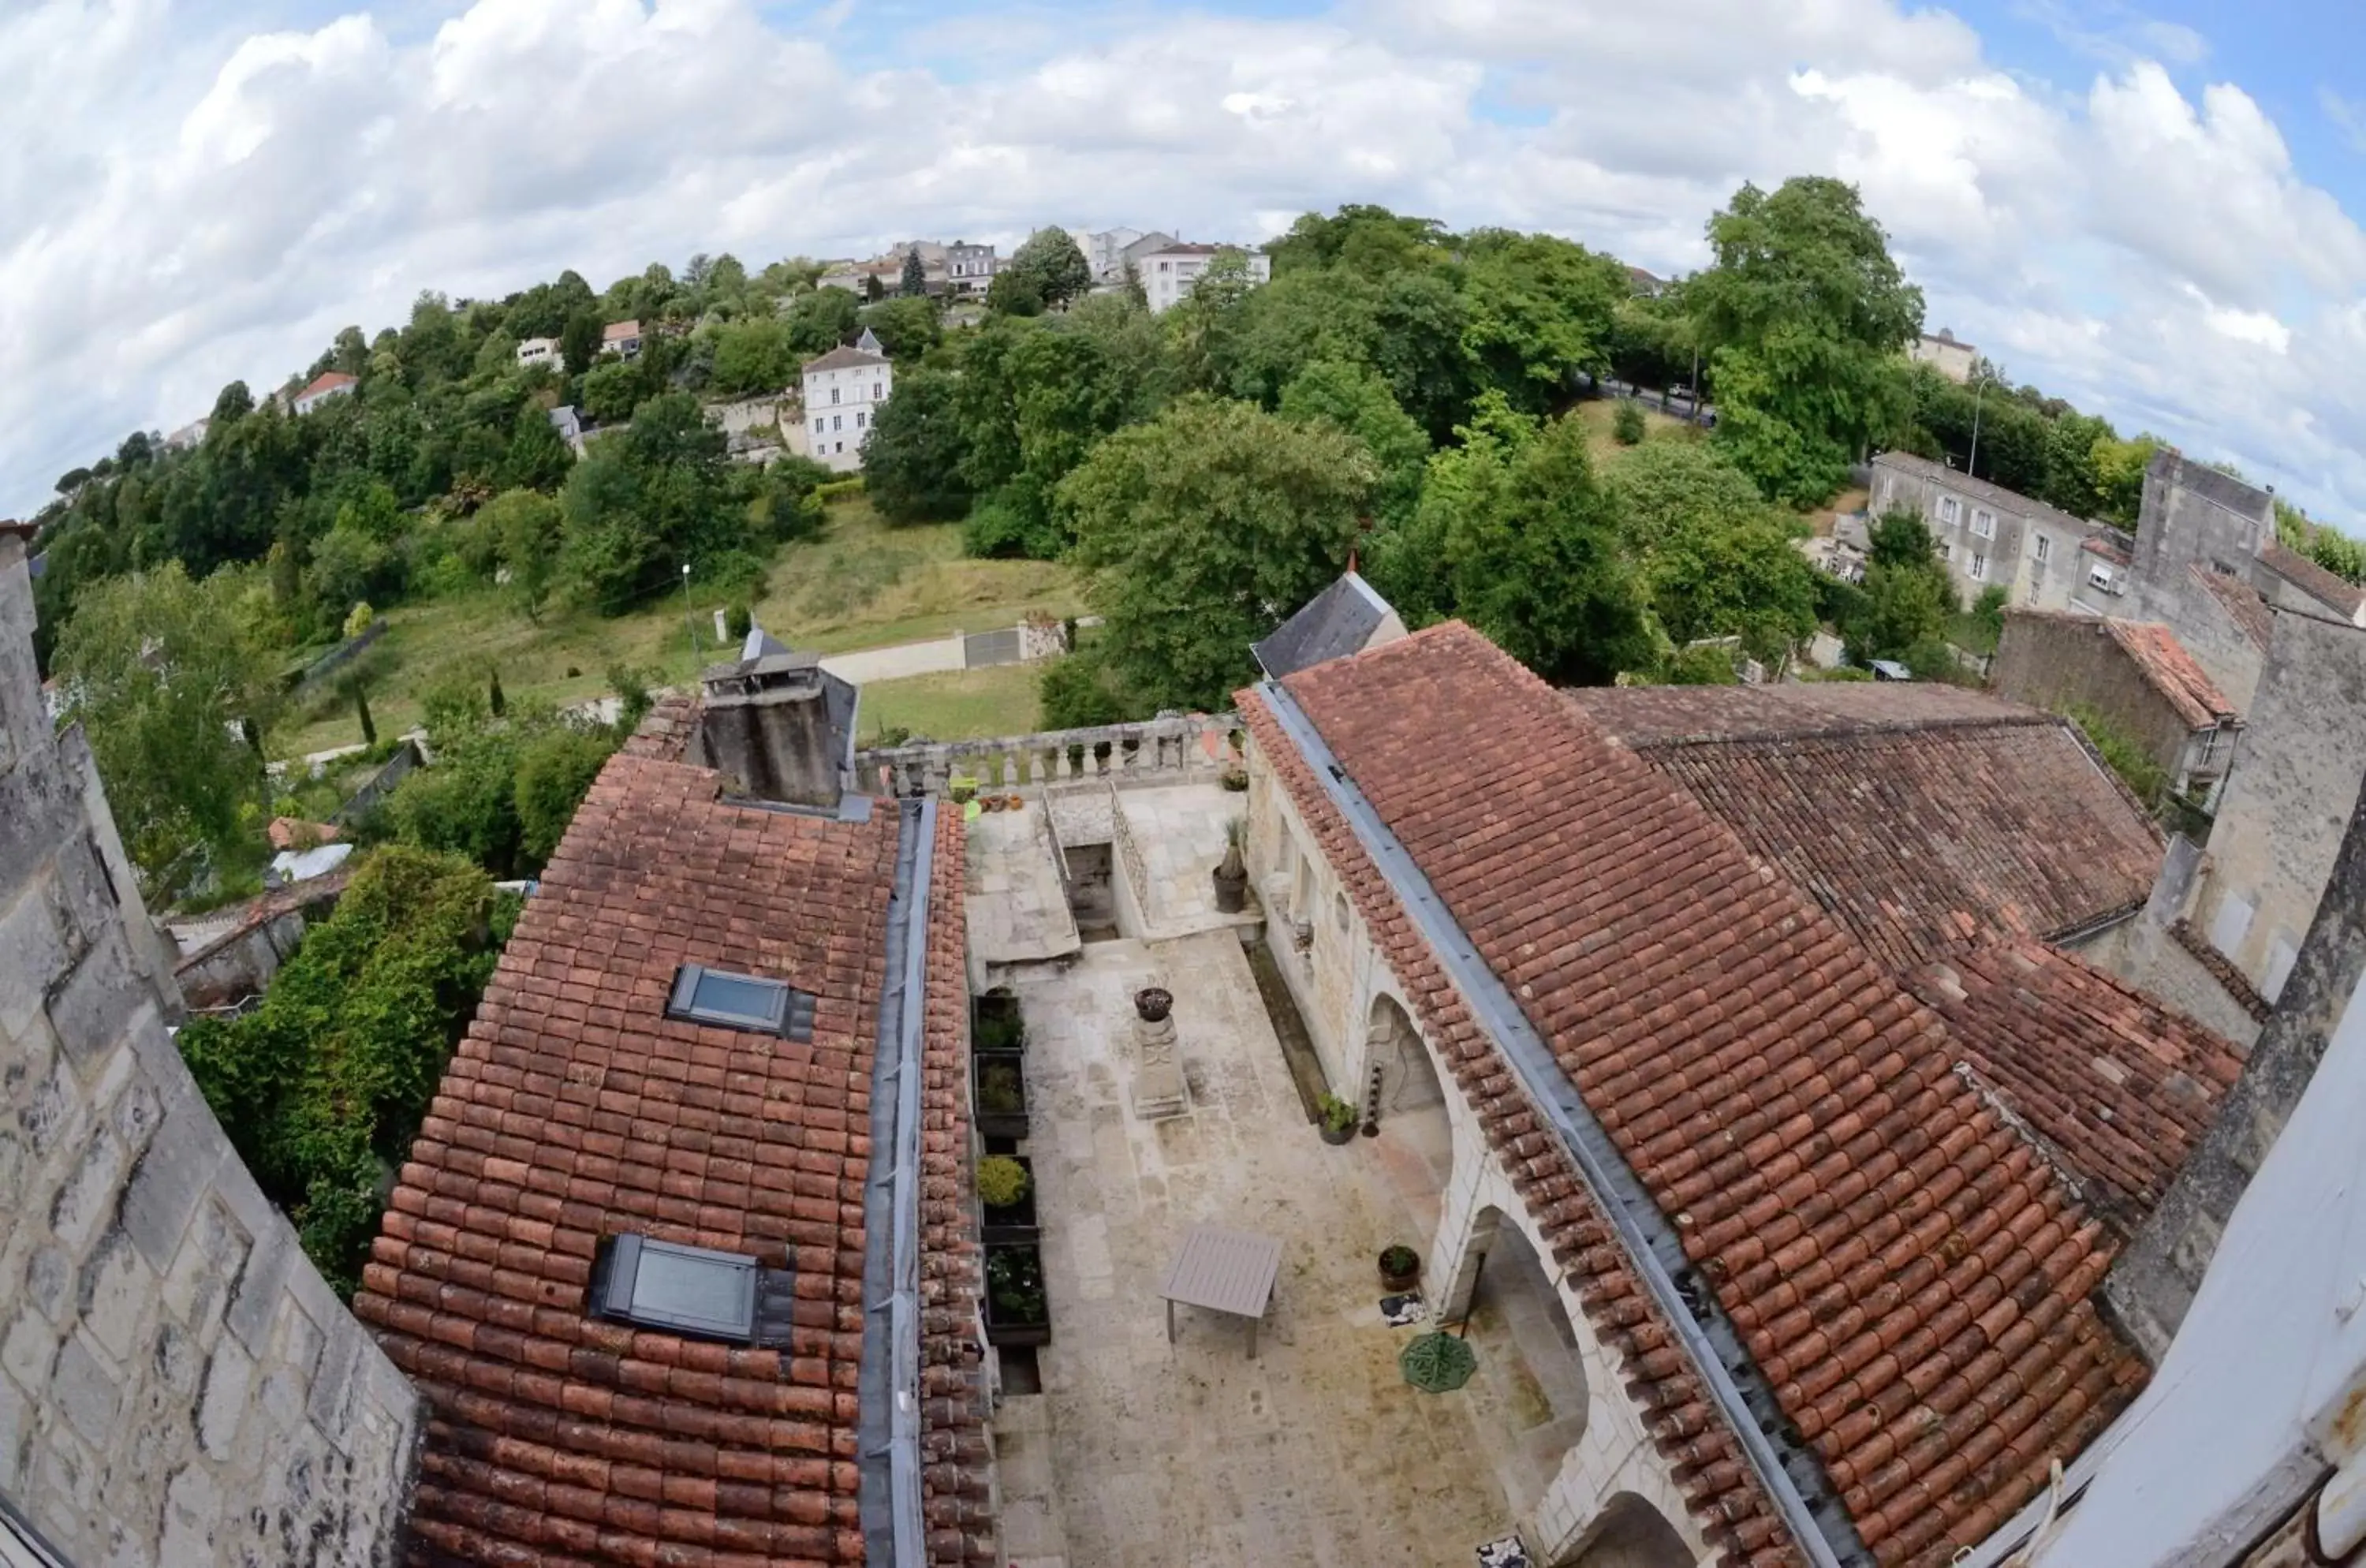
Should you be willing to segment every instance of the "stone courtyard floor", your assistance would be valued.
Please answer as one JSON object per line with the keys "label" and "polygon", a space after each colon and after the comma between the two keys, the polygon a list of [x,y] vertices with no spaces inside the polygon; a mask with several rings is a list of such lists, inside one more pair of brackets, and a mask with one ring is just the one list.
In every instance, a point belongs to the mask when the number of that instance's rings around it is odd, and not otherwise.
{"label": "stone courtyard floor", "polygon": [[[1018,982],[1027,1020],[1032,1156],[1054,1340],[1040,1352],[1042,1393],[1007,1396],[997,1417],[1003,1559],[1020,1568],[1235,1568],[1242,1564],[1439,1565],[1473,1563],[1478,1544],[1508,1534],[1514,1519],[1498,1474],[1517,1422],[1501,1423],[1504,1382],[1522,1383],[1516,1359],[1482,1353],[1482,1378],[1459,1393],[1423,1394],[1402,1382],[1395,1357],[1414,1330],[1383,1323],[1373,1257],[1391,1240],[1422,1247],[1375,1142],[1324,1145],[1306,1120],[1236,933],[1223,930],[1157,943],[1119,941],[1087,944],[1067,968]],[[1241,1320],[1178,1307],[1177,1343],[1167,1344],[1156,1284],[1180,1236],[1195,1223],[1214,1223],[1281,1239],[1282,1267],[1252,1362]],[[1170,989],[1191,1106],[1187,1114],[1148,1124],[1130,1114],[1127,1046],[1133,991],[1154,982]]]}

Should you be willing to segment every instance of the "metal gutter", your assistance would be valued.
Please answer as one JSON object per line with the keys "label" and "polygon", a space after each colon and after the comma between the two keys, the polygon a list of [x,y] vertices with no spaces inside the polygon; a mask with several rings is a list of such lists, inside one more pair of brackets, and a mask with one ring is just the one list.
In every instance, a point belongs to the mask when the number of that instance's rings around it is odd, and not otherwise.
{"label": "metal gutter", "polygon": [[1561,1066],[1399,840],[1338,761],[1312,721],[1279,683],[1266,682],[1256,689],[1388,883],[1456,987],[1511,1066],[1521,1086],[1558,1135],[1595,1203],[1608,1218],[1644,1286],[1667,1318],[1712,1399],[1735,1434],[1750,1467],[1813,1568],[1871,1568],[1874,1561],[1816,1456],[1800,1442],[1774,1438],[1789,1422],[1709,1287],[1684,1254],[1680,1238],[1585,1102]]}
{"label": "metal gutter", "polygon": [[866,1562],[888,1568],[919,1568],[925,1547],[919,1461],[920,1399],[918,1213],[921,1048],[936,801],[900,802],[895,882],[890,899],[872,1096],[871,1159],[864,1192],[865,1239],[863,1343],[858,1382],[859,1512]]}

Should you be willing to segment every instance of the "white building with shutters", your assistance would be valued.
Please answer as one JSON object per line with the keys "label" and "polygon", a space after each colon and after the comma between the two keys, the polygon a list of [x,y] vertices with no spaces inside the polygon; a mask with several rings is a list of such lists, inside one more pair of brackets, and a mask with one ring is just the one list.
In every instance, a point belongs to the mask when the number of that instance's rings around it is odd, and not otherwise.
{"label": "white building with shutters", "polygon": [[862,446],[879,411],[892,393],[893,367],[875,338],[867,330],[855,346],[841,346],[806,364],[802,371],[807,454],[838,473],[858,471],[862,465]]}

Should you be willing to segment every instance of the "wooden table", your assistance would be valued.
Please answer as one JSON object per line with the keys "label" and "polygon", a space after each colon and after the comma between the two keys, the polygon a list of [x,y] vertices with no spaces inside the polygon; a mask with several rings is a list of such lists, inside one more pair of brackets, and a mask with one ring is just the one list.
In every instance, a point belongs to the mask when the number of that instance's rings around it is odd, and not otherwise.
{"label": "wooden table", "polygon": [[1189,1231],[1161,1280],[1160,1292],[1165,1301],[1168,1342],[1175,1339],[1175,1306],[1177,1302],[1248,1318],[1248,1358],[1255,1359],[1258,1324],[1268,1308],[1282,1253],[1279,1240],[1202,1224]]}

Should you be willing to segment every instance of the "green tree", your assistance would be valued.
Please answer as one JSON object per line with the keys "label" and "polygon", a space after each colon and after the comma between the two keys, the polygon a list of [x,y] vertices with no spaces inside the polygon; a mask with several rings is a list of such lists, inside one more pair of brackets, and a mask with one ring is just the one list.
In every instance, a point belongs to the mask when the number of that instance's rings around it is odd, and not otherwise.
{"label": "green tree", "polygon": [[1709,348],[1718,409],[1718,436],[1768,496],[1799,506],[1819,504],[1841,488],[1851,462],[1866,445],[1904,423],[1909,393],[1900,353],[1920,331],[1923,300],[1890,258],[1882,228],[1865,213],[1856,189],[1836,179],[1805,176],[1790,179],[1771,195],[1746,184],[1707,226],[1716,265],[1688,280],[1684,296],[1702,341]]}
{"label": "green tree", "polygon": [[902,297],[908,299],[923,299],[926,295],[925,271],[917,245],[907,250],[901,267],[899,292]]}
{"label": "green tree", "polygon": [[1090,266],[1075,240],[1064,230],[1049,227],[1038,230],[1019,246],[1006,267],[997,272],[997,282],[1006,274],[1018,276],[1031,285],[1033,292],[1045,308],[1061,308],[1087,295],[1093,285]]}
{"label": "green tree", "polygon": [[500,494],[479,510],[475,523],[483,535],[493,542],[498,558],[508,575],[507,588],[529,620],[536,620],[555,581],[558,557],[564,536],[564,512],[558,502],[533,490],[516,489]]}
{"label": "green tree", "polygon": [[1383,379],[1367,365],[1335,360],[1312,363],[1283,389],[1278,412],[1292,423],[1324,420],[1358,439],[1376,461],[1375,510],[1384,521],[1408,516],[1419,497],[1424,468],[1432,446],[1424,430],[1398,405]]}
{"label": "green tree", "polygon": [[[1940,639],[1955,601],[1951,580],[1936,558],[1935,546],[1921,517],[1900,510],[1877,519],[1870,533],[1866,571],[1861,593],[1854,598],[1850,615],[1840,626],[1850,660],[1860,665],[1873,659],[1906,659],[1919,648]],[[1951,654],[1943,666],[1952,671]]]}
{"label": "green tree", "polygon": [[986,300],[987,310],[995,314],[1022,318],[1040,316],[1046,308],[1040,287],[1032,277],[1011,269],[1006,268],[997,273],[989,284]]}
{"label": "green tree", "polygon": [[192,883],[208,860],[249,848],[259,839],[265,764],[253,740],[272,719],[275,686],[267,662],[249,640],[236,602],[240,585],[229,575],[194,582],[176,560],[155,570],[101,581],[85,590],[58,642],[55,666],[67,719],[84,724],[118,828],[150,894],[168,900]]}
{"label": "green tree", "polygon": [[1189,397],[1147,423],[1122,430],[1100,443],[1058,489],[1058,507],[1076,534],[1077,560],[1090,571],[1088,596],[1106,619],[1098,646],[1112,684],[1134,707],[1217,708],[1254,671],[1247,646],[1325,585],[1344,565],[1375,474],[1369,455],[1352,437],[1322,424],[1293,424],[1241,404]]}
{"label": "green tree", "polygon": [[377,1225],[385,1175],[407,1154],[456,1042],[491,973],[494,958],[488,929],[495,894],[484,872],[456,859],[389,846],[362,859],[332,916],[307,931],[303,945],[278,973],[259,1009],[239,1019],[192,1018],[177,1041],[198,1087],[266,1195],[288,1212],[307,1254],[341,1294],[351,1293]]}
{"label": "green tree", "polygon": [[1643,442],[1649,430],[1641,405],[1630,398],[1621,398],[1614,409],[1612,425],[1614,437],[1620,446],[1634,446]]}
{"label": "green tree", "polygon": [[900,361],[916,361],[941,340],[942,331],[935,303],[924,297],[913,296],[886,300],[862,309],[859,320],[876,335],[889,358]]}
{"label": "green tree", "polygon": [[1765,516],[1769,507],[1748,477],[1734,466],[1722,450],[1704,443],[1669,441],[1646,444],[1620,454],[1607,467],[1604,478],[1615,494],[1632,545],[1646,554],[1682,531],[1706,525],[1727,526]]}
{"label": "green tree", "polygon": [[573,452],[540,404],[530,400],[516,412],[513,432],[501,468],[501,478],[508,486],[550,491],[561,485],[574,460]]}
{"label": "green tree", "polygon": [[854,338],[859,329],[859,315],[863,303],[850,290],[835,288],[817,288],[797,297],[788,314],[788,345],[801,359],[817,356]]}
{"label": "green tree", "polygon": [[580,378],[577,384],[578,400],[584,414],[601,423],[630,420],[642,395],[643,380],[638,367],[631,362],[613,358],[600,363]]}
{"label": "green tree", "polygon": [[749,542],[745,507],[733,502],[722,432],[706,423],[695,397],[675,391],[649,399],[639,407],[628,430],[602,441],[572,471],[561,500],[566,518],[560,574],[603,614],[618,614],[670,582],[682,563],[697,560],[715,570],[726,557],[743,558]]}
{"label": "green tree", "polygon": [[534,738],[520,750],[513,788],[520,833],[519,853],[521,867],[540,870],[555,852],[578,807],[618,743],[616,738],[603,731],[560,726]]}
{"label": "green tree", "polygon": [[1643,567],[1645,592],[1663,630],[1677,647],[1704,638],[1740,636],[1745,652],[1765,663],[1775,664],[1815,631],[1819,591],[1814,571],[1797,547],[1792,529],[1763,507],[1742,518],[1684,523],[1651,552]]}
{"label": "green tree", "polygon": [[1632,291],[1623,265],[1555,236],[1482,229],[1466,239],[1463,294],[1469,310],[1464,346],[1486,380],[1525,412],[1546,413],[1564,400],[1579,372],[1606,372],[1616,309]]}
{"label": "green tree", "polygon": [[604,324],[600,312],[587,303],[565,317],[560,340],[563,367],[569,377],[580,377],[589,370],[601,350]]}
{"label": "green tree", "polygon": [[882,516],[894,523],[953,519],[967,513],[973,492],[963,472],[968,448],[954,373],[922,364],[899,372],[893,398],[879,407],[862,449],[866,495]]}
{"label": "green tree", "polygon": [[1456,612],[1539,675],[1557,684],[1606,684],[1617,671],[1648,666],[1652,651],[1635,572],[1623,549],[1617,506],[1594,474],[1582,422],[1562,418],[1515,447],[1493,443],[1471,466],[1491,470],[1465,475],[1467,504],[1457,506],[1450,490],[1425,489],[1422,512],[1450,508],[1437,532],[1442,537],[1442,565]]}
{"label": "green tree", "polygon": [[2153,455],[2162,444],[2158,438],[2147,433],[2125,441],[2100,437],[2090,451],[2096,490],[2101,501],[2101,517],[2133,528],[2140,515],[2145,473]]}

